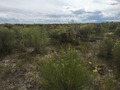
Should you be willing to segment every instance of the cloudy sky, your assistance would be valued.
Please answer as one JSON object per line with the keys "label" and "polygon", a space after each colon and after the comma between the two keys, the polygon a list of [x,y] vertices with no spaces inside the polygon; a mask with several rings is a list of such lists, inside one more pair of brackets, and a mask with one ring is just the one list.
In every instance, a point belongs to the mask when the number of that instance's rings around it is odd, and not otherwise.
{"label": "cloudy sky", "polygon": [[117,21],[120,21],[120,0],[0,0],[0,23],[67,23],[73,20],[78,23],[82,23],[97,22]]}

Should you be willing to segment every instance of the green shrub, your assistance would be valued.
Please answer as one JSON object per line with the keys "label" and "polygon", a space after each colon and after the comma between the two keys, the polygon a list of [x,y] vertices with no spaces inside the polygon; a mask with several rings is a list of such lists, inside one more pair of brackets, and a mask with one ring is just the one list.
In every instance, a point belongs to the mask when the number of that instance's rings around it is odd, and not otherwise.
{"label": "green shrub", "polygon": [[22,41],[25,47],[33,47],[37,53],[44,53],[45,51],[45,46],[47,45],[48,41],[48,36],[47,31],[41,28],[37,27],[33,27],[29,28],[24,28],[24,29],[21,33],[21,35]]}
{"label": "green shrub", "polygon": [[22,50],[22,52],[25,51],[26,51],[26,47],[24,46],[26,46],[27,38],[28,35],[27,34],[29,30],[30,29],[23,28],[19,28],[17,27],[14,29],[16,38],[16,42],[17,46],[16,44],[16,49],[21,52]]}
{"label": "green shrub", "polygon": [[61,31],[59,30],[51,30],[50,33],[49,37],[51,38],[51,44],[58,45],[60,44],[60,37]]}
{"label": "green shrub", "polygon": [[116,61],[116,65],[119,73],[120,73],[120,42],[118,40],[115,44],[113,52],[115,63]]}
{"label": "green shrub", "polygon": [[5,22],[4,27],[8,29],[12,29],[13,28],[13,24],[7,23],[6,24]]}
{"label": "green shrub", "polygon": [[74,29],[70,28],[72,29],[58,31],[53,31],[55,32],[51,33],[52,42],[55,43],[60,44],[69,43],[73,45],[79,44],[80,39],[77,37],[77,33]]}
{"label": "green shrub", "polygon": [[91,32],[92,30],[93,32],[94,27],[93,29],[93,25],[88,24],[84,25],[81,25],[80,28],[79,33],[78,31],[80,39],[83,41],[88,41],[89,40],[89,36]]}
{"label": "green shrub", "polygon": [[89,85],[90,80],[90,76],[87,69],[84,65],[82,61],[82,58],[80,57],[79,56],[76,52],[72,50],[68,50],[67,52],[62,52],[58,54],[55,54],[52,58],[51,56],[50,60],[42,60],[39,65],[39,73],[43,80],[43,85],[46,90],[81,90],[87,88]]}
{"label": "green shrub", "polygon": [[37,28],[35,30],[31,30],[30,32],[31,36],[30,41],[35,48],[36,51],[42,53],[44,53],[45,47],[46,46],[48,42],[48,38],[47,31],[43,29],[44,30]]}
{"label": "green shrub", "polygon": [[16,45],[15,34],[16,33],[12,30],[8,30],[6,29],[4,30],[0,30],[0,53],[4,54],[11,53],[14,49]]}
{"label": "green shrub", "polygon": [[115,31],[115,35],[119,37],[120,37],[120,27],[118,27]]}
{"label": "green shrub", "polygon": [[100,44],[99,49],[99,55],[102,57],[108,58],[112,58],[113,56],[113,51],[114,43],[115,43],[113,39],[107,39],[105,40]]}

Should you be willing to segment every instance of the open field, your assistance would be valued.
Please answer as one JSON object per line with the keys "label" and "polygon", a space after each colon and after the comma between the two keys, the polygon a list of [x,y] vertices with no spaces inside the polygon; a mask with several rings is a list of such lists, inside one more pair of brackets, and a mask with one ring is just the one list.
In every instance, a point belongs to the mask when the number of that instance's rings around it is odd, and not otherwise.
{"label": "open field", "polygon": [[120,22],[112,22],[110,23],[102,23],[80,24],[30,24],[32,25],[26,24],[1,24],[0,27],[0,90],[120,90]]}

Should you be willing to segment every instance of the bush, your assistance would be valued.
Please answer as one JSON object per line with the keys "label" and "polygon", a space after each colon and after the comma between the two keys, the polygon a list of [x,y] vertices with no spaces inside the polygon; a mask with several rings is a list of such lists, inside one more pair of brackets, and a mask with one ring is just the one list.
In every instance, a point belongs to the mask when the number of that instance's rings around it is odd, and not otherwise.
{"label": "bush", "polygon": [[16,41],[17,46],[16,44],[16,49],[21,52],[22,50],[22,52],[26,51],[26,46],[25,48],[26,44],[28,35],[27,34],[29,30],[29,27],[28,29],[24,28],[20,28],[16,27],[17,28],[14,28]]}
{"label": "bush", "polygon": [[9,30],[5,29],[6,30],[0,30],[0,53],[5,54],[10,53],[15,49],[16,43],[15,36],[15,32],[13,30]]}
{"label": "bush", "polygon": [[89,40],[89,36],[91,32],[91,29],[93,32],[93,28],[92,25],[88,25],[90,24],[86,25],[88,24],[84,25],[81,25],[80,28],[79,32],[79,36],[82,41],[88,41]]}
{"label": "bush", "polygon": [[112,58],[113,57],[113,53],[112,50],[113,52],[114,43],[115,43],[113,39],[107,39],[105,40],[100,44],[99,49],[99,55],[102,57],[108,58]]}
{"label": "bush", "polygon": [[77,36],[77,32],[73,29],[72,28],[67,30],[61,31],[63,30],[59,31],[55,31],[52,33],[51,34],[52,41],[53,43],[62,44],[69,43],[73,45],[79,44],[80,40]]}
{"label": "bush", "polygon": [[35,48],[36,51],[42,53],[46,52],[45,51],[45,46],[46,46],[48,42],[48,38],[47,31],[43,29],[44,30],[37,28],[35,29],[30,31],[31,37],[30,36],[30,41]]}
{"label": "bush", "polygon": [[118,27],[115,31],[115,35],[119,37],[120,37],[120,27]]}
{"label": "bush", "polygon": [[46,46],[48,42],[48,38],[47,31],[46,30],[42,30],[42,28],[36,27],[31,28],[33,27],[29,28],[26,28],[21,32],[21,36],[23,44],[27,47],[33,47],[37,53],[44,53],[45,51],[45,46]]}
{"label": "bush", "polygon": [[114,56],[114,60],[115,60],[118,71],[120,74],[120,42],[119,41],[115,43],[113,54]]}
{"label": "bush", "polygon": [[68,52],[61,52],[60,54],[56,54],[48,60],[46,61],[47,60],[42,60],[39,65],[39,71],[40,69],[39,73],[42,78],[43,78],[43,84],[45,89],[48,90],[81,90],[87,88],[89,85],[90,80],[90,76],[87,69],[83,64],[82,62],[82,58],[78,56],[78,55],[75,51],[71,50],[66,51]]}

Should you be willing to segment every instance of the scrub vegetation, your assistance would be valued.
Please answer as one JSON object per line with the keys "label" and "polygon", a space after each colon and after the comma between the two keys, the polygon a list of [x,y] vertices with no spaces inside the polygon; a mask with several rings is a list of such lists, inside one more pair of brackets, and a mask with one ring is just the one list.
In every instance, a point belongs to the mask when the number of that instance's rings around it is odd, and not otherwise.
{"label": "scrub vegetation", "polygon": [[111,22],[107,23],[75,24],[37,24],[1,24],[0,27],[0,90],[120,90],[120,22]]}

